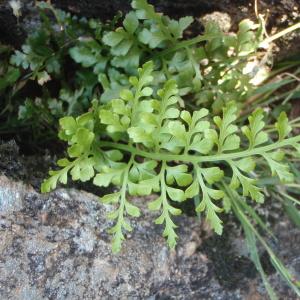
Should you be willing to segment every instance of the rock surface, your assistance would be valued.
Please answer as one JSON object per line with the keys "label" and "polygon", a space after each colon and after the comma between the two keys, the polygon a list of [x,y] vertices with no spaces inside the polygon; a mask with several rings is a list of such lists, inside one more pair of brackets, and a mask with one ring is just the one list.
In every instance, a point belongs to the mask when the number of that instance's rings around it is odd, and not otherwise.
{"label": "rock surface", "polygon": [[[73,299],[239,299],[267,299],[265,294],[258,294],[257,289],[264,293],[259,283],[259,278],[248,275],[251,266],[239,263],[235,265],[236,271],[232,275],[237,284],[228,288],[221,285],[217,270],[223,266],[214,264],[218,257],[206,255],[207,244],[201,237],[201,229],[199,223],[192,218],[182,216],[178,220],[180,241],[176,251],[169,251],[161,235],[161,229],[153,224],[153,216],[146,213],[138,220],[133,221],[134,232],[128,236],[120,254],[112,256],[110,248],[110,236],[105,232],[111,224],[104,218],[110,208],[100,204],[97,197],[89,193],[73,189],[61,189],[46,195],[41,195],[30,186],[8,178],[2,174],[0,178],[0,299],[8,300]],[[273,275],[275,284],[279,286],[281,294],[290,295],[288,299],[297,299],[291,294],[287,294],[286,287],[279,284],[277,276]],[[299,270],[299,259],[294,248],[292,265]],[[209,252],[220,251],[214,245]],[[300,234],[296,232],[294,237],[300,239]],[[293,247],[294,240],[288,247]]]}

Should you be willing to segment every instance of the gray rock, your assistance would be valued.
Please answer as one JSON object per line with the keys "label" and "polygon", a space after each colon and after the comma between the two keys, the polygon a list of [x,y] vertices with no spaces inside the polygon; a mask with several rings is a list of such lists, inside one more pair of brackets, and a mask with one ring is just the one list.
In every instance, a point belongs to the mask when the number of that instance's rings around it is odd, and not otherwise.
{"label": "gray rock", "polygon": [[230,29],[232,25],[232,21],[230,16],[228,13],[220,12],[213,12],[213,13],[202,16],[204,17],[199,18],[200,22],[204,24],[206,27],[206,24],[210,22],[214,22],[217,23],[220,28],[225,32],[229,32]]}
{"label": "gray rock", "polygon": [[30,186],[26,186],[22,183],[9,180],[8,178],[4,176],[0,176],[0,187],[1,185],[0,194],[0,213],[6,213],[20,210],[23,206],[23,199],[26,194],[34,191]]}
{"label": "gray rock", "polygon": [[[254,294],[250,288],[257,280],[250,279],[231,290],[224,288],[217,279],[212,262],[201,249],[202,242],[200,224],[194,218],[182,216],[178,220],[180,241],[176,251],[169,251],[161,234],[161,228],[153,225],[153,215],[144,212],[142,217],[133,221],[134,232],[128,236],[120,254],[112,255],[110,247],[110,237],[106,230],[112,225],[104,218],[110,208],[99,203],[98,198],[91,194],[73,189],[60,189],[47,195],[41,195],[28,186],[1,176],[0,181],[0,192],[1,196],[0,211],[0,299],[8,300],[71,299],[218,299],[247,299],[249,293]],[[254,299],[264,299],[264,295],[259,297]],[[143,199],[145,203],[149,199]]]}

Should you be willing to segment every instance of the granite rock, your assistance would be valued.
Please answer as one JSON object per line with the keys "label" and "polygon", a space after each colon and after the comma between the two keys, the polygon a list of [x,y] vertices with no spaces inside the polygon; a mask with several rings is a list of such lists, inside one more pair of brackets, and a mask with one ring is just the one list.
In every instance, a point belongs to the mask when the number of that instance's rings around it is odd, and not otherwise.
{"label": "granite rock", "polygon": [[97,197],[86,192],[73,189],[61,189],[45,195],[41,195],[28,185],[0,176],[0,298],[17,300],[64,299],[160,299],[167,297],[175,299],[243,299],[241,291],[227,291],[219,284],[210,267],[211,263],[205,254],[197,250],[202,242],[199,236],[200,225],[194,218],[184,217],[180,218],[180,243],[175,251],[170,251],[161,235],[161,228],[153,225],[153,216],[145,212],[139,220],[133,221],[134,232],[128,236],[121,253],[115,255],[111,254],[110,239],[107,230],[111,224],[104,218],[110,208],[100,204]]}

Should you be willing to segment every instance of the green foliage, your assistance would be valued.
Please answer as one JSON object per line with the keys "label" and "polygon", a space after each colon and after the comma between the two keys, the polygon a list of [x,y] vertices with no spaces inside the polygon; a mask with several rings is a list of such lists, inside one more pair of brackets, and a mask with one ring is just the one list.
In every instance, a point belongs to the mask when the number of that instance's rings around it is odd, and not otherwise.
{"label": "green foliage", "polygon": [[78,115],[87,110],[90,105],[90,98],[99,95],[97,74],[88,68],[93,65],[97,72],[102,71],[106,62],[102,60],[97,39],[101,38],[103,28],[111,28],[111,23],[103,25],[98,21],[92,19],[88,20],[76,17],[62,11],[55,9],[47,3],[39,2],[37,8],[40,15],[40,24],[33,33],[29,35],[22,47],[9,57],[5,58],[6,71],[10,75],[5,77],[5,83],[0,78],[0,91],[5,88],[10,93],[3,93],[4,102],[8,105],[13,102],[9,107],[9,113],[5,115],[7,122],[7,127],[22,127],[32,125],[35,131],[46,131],[57,126],[58,119],[66,115]]}
{"label": "green foliage", "polygon": [[[43,2],[38,3],[41,25],[27,39],[24,45],[11,56],[5,80],[0,80],[0,90],[13,85],[17,86],[16,91],[7,97],[6,102],[20,103],[10,108],[12,114],[16,115],[15,109],[19,109],[19,121],[15,120],[17,126],[28,123],[33,123],[35,127],[55,127],[58,118],[67,115],[77,116],[88,109],[91,99],[98,98],[103,102],[116,98],[122,89],[130,86],[129,77],[135,75],[138,67],[150,59],[154,61],[156,68],[156,88],[162,88],[165,81],[172,78],[177,83],[180,95],[189,97],[190,101],[209,108],[213,103],[213,113],[220,113],[220,107],[230,100],[241,102],[247,97],[253,88],[250,80],[255,76],[255,72],[244,74],[244,68],[255,52],[262,37],[261,27],[248,20],[241,22],[238,33],[224,34],[215,23],[208,24],[203,35],[187,41],[182,41],[184,32],[193,21],[193,17],[184,17],[176,21],[164,15],[156,13],[153,7],[144,0],[132,1],[132,11],[125,16],[122,26],[116,28],[117,20],[103,24],[99,20],[74,17]],[[29,84],[30,80],[41,86],[42,96],[37,94],[38,100],[32,94],[25,102],[22,92]],[[53,91],[53,85],[57,87],[57,91]]]}
{"label": "green foliage", "polygon": [[180,107],[180,97],[176,82],[172,80],[167,80],[162,89],[154,90],[153,62],[149,61],[138,70],[138,76],[130,77],[131,86],[121,91],[119,97],[105,104],[94,105],[94,110],[77,118],[67,117],[60,120],[61,129],[60,137],[69,142],[68,153],[71,160],[59,161],[59,165],[63,166],[62,170],[52,171],[52,176],[43,183],[42,190],[49,191],[56,186],[57,180],[65,184],[69,170],[73,180],[85,181],[94,178],[94,184],[99,186],[120,185],[120,192],[104,196],[102,200],[115,206],[116,210],[108,216],[117,222],[111,231],[114,235],[113,250],[118,251],[124,238],[124,230],[132,230],[125,215],[136,217],[140,214],[139,209],[128,201],[128,195],[136,196],[149,195],[154,192],[158,193],[158,198],[149,204],[149,209],[160,211],[160,215],[154,222],[158,224],[164,224],[163,234],[166,238],[170,247],[175,247],[177,236],[175,230],[176,226],[171,216],[181,214],[180,209],[174,207],[173,202],[183,202],[201,193],[201,200],[196,210],[205,213],[207,219],[216,233],[221,234],[223,226],[219,214],[223,211],[221,199],[225,197],[225,191],[216,184],[223,180],[230,182],[229,188],[258,202],[264,202],[263,190],[257,185],[257,180],[254,175],[255,166],[258,159],[263,158],[269,167],[271,173],[284,183],[292,181],[293,177],[282,154],[285,148],[299,149],[300,136],[288,137],[290,128],[286,115],[282,113],[274,127],[278,132],[278,138],[273,141],[264,128],[263,111],[259,108],[249,116],[249,124],[240,129],[236,124],[237,110],[233,103],[229,103],[223,110],[222,116],[214,116],[205,108],[190,113]]}

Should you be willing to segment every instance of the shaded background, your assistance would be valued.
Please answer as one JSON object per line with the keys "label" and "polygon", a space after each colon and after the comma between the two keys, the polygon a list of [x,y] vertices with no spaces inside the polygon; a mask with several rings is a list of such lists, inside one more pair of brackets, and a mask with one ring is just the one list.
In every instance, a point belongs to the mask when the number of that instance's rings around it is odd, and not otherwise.
{"label": "shaded background", "polygon": [[[255,1],[237,0],[193,0],[189,1],[183,0],[150,0],[149,2],[155,5],[156,9],[172,17],[178,18],[187,15],[191,15],[197,19],[206,14],[218,11],[228,13],[232,19],[233,31],[239,21],[245,18],[250,18],[255,19],[254,6]],[[13,14],[7,0],[0,0],[0,42],[18,47],[22,44],[26,36],[26,32],[34,30],[37,20],[34,5],[35,1],[31,1],[25,0],[21,1],[22,5],[22,15],[17,24],[17,19]],[[130,8],[130,0],[84,0],[80,1],[74,0],[53,0],[50,2],[57,7],[75,14],[82,16],[99,18],[103,20],[111,19],[118,11],[127,12]],[[269,33],[273,30],[286,28],[290,25],[300,21],[300,1],[296,0],[257,0],[258,11],[265,14],[267,19],[267,26]],[[280,57],[296,52],[300,50],[300,40],[299,35],[293,34],[280,43],[281,49]]]}

